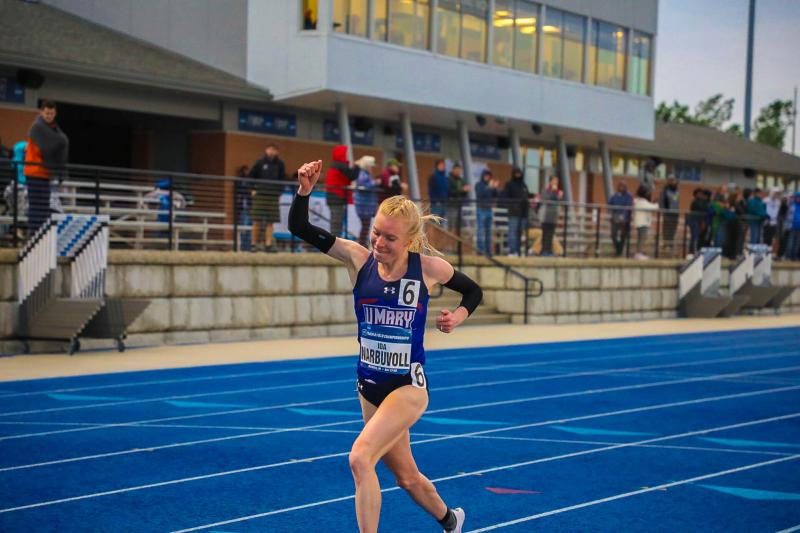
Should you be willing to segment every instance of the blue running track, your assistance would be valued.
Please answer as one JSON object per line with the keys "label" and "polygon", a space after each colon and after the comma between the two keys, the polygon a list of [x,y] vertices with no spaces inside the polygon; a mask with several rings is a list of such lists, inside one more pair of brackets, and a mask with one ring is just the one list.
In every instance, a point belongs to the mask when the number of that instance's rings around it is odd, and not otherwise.
{"label": "blue running track", "polygon": [[[428,413],[412,428],[412,448],[421,470],[434,481],[447,504],[467,509],[466,531],[650,532],[657,531],[771,532],[800,530],[800,327],[788,328],[430,351],[426,368],[432,390]],[[347,532],[356,531],[352,482],[347,456],[361,423],[354,378],[354,356],[0,383],[0,530],[4,532]],[[378,469],[383,493],[381,532],[442,531],[436,522],[415,505],[381,464]]]}

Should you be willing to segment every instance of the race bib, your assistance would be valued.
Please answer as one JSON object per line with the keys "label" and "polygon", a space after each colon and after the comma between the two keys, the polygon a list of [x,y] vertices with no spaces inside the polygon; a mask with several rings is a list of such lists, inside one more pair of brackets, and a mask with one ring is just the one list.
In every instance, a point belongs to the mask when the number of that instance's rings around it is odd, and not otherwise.
{"label": "race bib", "polygon": [[392,374],[405,374],[409,372],[411,367],[411,330],[398,327],[369,324],[364,324],[361,330],[360,353],[360,364],[371,370]]}
{"label": "race bib", "polygon": [[427,384],[426,378],[422,364],[418,362],[416,362],[411,365],[410,376],[411,374],[411,386],[418,388],[426,388]]}
{"label": "race bib", "polygon": [[400,293],[398,297],[398,305],[409,307],[416,307],[418,302],[421,284],[420,280],[416,280],[403,278],[400,282]]}

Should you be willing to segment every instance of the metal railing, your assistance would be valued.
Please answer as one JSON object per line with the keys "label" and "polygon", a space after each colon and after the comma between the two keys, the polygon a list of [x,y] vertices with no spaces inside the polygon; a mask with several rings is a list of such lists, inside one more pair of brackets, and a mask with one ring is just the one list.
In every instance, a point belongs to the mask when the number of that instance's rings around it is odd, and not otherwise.
{"label": "metal railing", "polygon": [[[80,214],[108,214],[111,248],[240,251],[259,249],[268,241],[264,227],[273,228],[272,250],[299,252],[309,247],[293,238],[286,227],[289,207],[297,184],[292,180],[276,182],[245,178],[74,165],[48,169],[59,178],[50,181],[50,202],[42,207],[41,182],[23,184],[14,179],[19,163],[0,159],[0,187],[4,192],[0,212],[0,245],[18,247],[41,223],[41,210]],[[566,257],[627,257],[682,258],[702,244],[721,244],[728,257],[739,256],[756,221],[738,213],[724,222],[723,230],[718,232],[710,214],[660,210],[650,211],[646,232],[636,229],[634,208],[601,204],[528,201],[500,197],[489,202],[461,200],[431,204],[428,200],[418,200],[423,211],[444,215],[443,232],[431,233],[433,244],[442,252],[456,255],[461,259],[467,249],[488,257],[502,257],[513,251],[522,256],[555,255]],[[381,188],[342,188],[318,186],[311,200],[311,221],[325,228],[342,225],[341,235],[368,245],[368,231],[360,231],[372,218],[364,215],[364,201],[368,215],[389,192]],[[785,246],[785,233],[778,228],[774,236]],[[349,201],[328,202],[337,193]],[[518,248],[511,229],[519,228]],[[355,192],[355,204],[349,198]]]}

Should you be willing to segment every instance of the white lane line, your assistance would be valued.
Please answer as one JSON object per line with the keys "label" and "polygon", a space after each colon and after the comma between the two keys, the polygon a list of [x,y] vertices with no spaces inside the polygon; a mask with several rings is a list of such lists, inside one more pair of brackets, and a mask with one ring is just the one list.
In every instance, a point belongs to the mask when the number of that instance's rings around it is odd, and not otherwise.
{"label": "white lane line", "polygon": [[563,513],[646,493],[692,483],[699,481],[764,467],[789,461],[800,459],[800,453],[788,456],[761,462],[693,477],[681,480],[665,483],[633,491],[622,493],[569,506],[492,525],[470,531],[469,533],[480,533]]}
{"label": "white lane line", "polygon": [[[580,395],[585,395],[618,391],[642,389],[668,385],[691,383],[693,382],[714,381],[720,377],[728,377],[740,375],[748,375],[763,374],[779,372],[790,370],[800,369],[800,366],[771,369],[739,373],[722,374],[715,376],[700,377],[648,383],[580,391]],[[505,400],[468,405],[427,411],[426,414],[430,414],[462,410],[518,404],[536,400],[553,399],[575,396],[574,392],[568,393],[560,393],[543,396]],[[785,390],[792,390],[800,388],[800,385],[780,387]]]}
{"label": "white lane line", "polygon": [[[532,382],[575,377],[589,375],[601,375],[626,370],[646,369],[682,366],[694,366],[698,365],[766,358],[792,357],[800,354],[800,352],[788,351],[790,352],[780,352],[766,356],[762,355],[731,357],[667,364],[598,370],[588,372],[584,371],[514,379],[435,388],[439,391],[445,391],[479,387]],[[15,439],[45,436],[73,432],[125,426],[145,422],[155,422],[184,419],[180,416],[161,419],[123,423],[115,423],[93,427],[33,433],[0,437],[0,441]],[[199,414],[195,415],[183,415],[187,418],[235,414],[298,406],[295,404],[291,405],[257,407]],[[303,405],[317,405],[344,401],[348,398],[329,400],[320,400],[306,403]],[[429,372],[428,375],[442,373],[444,372]],[[354,383],[353,379],[344,382]]]}
{"label": "white lane line", "polygon": [[[800,416],[800,412],[792,414],[750,421],[730,425],[704,429],[635,442],[593,449],[512,464],[499,466],[432,479],[434,483],[483,474],[497,471],[517,468],[542,463],[555,461],[633,446],[640,444],[667,440],[703,434],[784,420]],[[173,533],[185,533],[270,516],[352,499],[356,496],[352,494],[347,496],[304,504],[286,508],[236,518],[172,532]],[[800,455],[794,455],[765,462],[780,462],[800,458]],[[400,487],[391,487],[381,490],[382,493],[392,492],[400,489]]]}
{"label": "white lane line", "polygon": [[[187,424],[138,424],[133,428],[198,429],[204,429],[246,431],[274,431],[285,429],[281,427],[261,426],[198,425]],[[793,455],[791,453],[760,450],[746,450],[738,448],[726,448],[695,446],[663,445],[640,445],[647,448],[685,450],[690,451],[719,452],[760,455],[781,456]],[[556,439],[525,437],[486,436],[485,435],[466,437],[470,439],[511,441],[574,444],[603,445],[620,444],[621,442],[573,439]],[[360,434],[359,430],[308,428],[297,432],[330,433],[355,435]],[[419,437],[444,437],[450,434],[412,431],[412,438]]]}
{"label": "white lane line", "polygon": [[[174,396],[108,402],[31,410],[0,413],[0,417],[80,410],[102,407],[127,405],[191,399],[196,398],[221,396],[290,389],[347,383],[354,383],[354,378],[347,379],[320,381],[308,383],[299,383],[223,391],[216,391]],[[527,368],[552,364],[560,364],[574,362],[583,362],[591,358],[578,358],[565,360],[543,361],[520,364],[504,364],[485,367],[464,368],[458,372],[484,372],[490,370],[498,370],[523,367]],[[683,350],[682,354],[697,352],[705,353],[718,351],[733,352],[750,348],[764,348],[763,344],[754,344],[750,345],[736,345],[733,349],[728,346],[723,346],[711,348],[705,347]],[[642,357],[648,358],[663,355],[674,355],[673,351],[649,352],[643,356],[639,354],[625,354],[614,356],[599,356],[594,359],[603,360],[610,360],[623,358]],[[768,354],[751,356],[741,356],[746,358],[736,360],[752,360],[782,357],[792,357],[800,353],[795,351],[785,351]],[[453,373],[452,369],[425,372],[429,375],[449,374]],[[674,363],[674,365],[693,365],[702,364],[695,361],[690,362]],[[636,366],[631,369],[642,369],[653,368],[653,366]],[[608,373],[608,370],[596,370],[592,373]],[[661,364],[654,368],[665,368]],[[574,375],[596,375],[575,373]]]}
{"label": "white lane line", "polygon": [[[426,439],[410,443],[416,445],[468,437],[535,427],[551,424],[606,417],[637,412],[649,411],[679,406],[700,404],[723,400],[783,392],[800,388],[799,386],[764,390],[713,397],[709,397],[627,409],[623,410],[525,424]],[[0,509],[0,513],[40,507],[110,495],[130,492],[183,483],[257,471],[289,465],[349,455],[349,450],[347,451],[244,468],[190,477],[131,487],[36,503],[12,508]],[[797,417],[799,413],[761,420],[773,421]],[[310,427],[330,427],[355,422],[357,421],[346,421],[315,426]],[[641,444],[666,440],[671,437],[661,437],[638,442]],[[729,429],[748,425],[751,423],[739,423],[721,428]],[[209,442],[217,442],[237,437],[226,437],[217,439],[208,439]],[[698,434],[697,431],[678,435],[682,437]],[[625,443],[615,447],[630,447],[633,443]],[[308,428],[288,428],[284,431],[294,431]],[[702,429],[699,433],[709,432]],[[576,452],[582,454],[587,452]],[[451,477],[441,479],[451,479]]]}
{"label": "white lane line", "polygon": [[297,373],[336,369],[351,368],[353,364],[328,365],[323,366],[264,371],[191,377],[133,382],[128,382],[90,386],[43,390],[12,393],[10,390],[8,394],[0,395],[0,400],[11,398],[58,393],[77,392],[141,386],[157,385],[181,383],[190,383],[204,381],[217,381],[227,379],[245,378]]}
{"label": "white lane line", "polygon": [[[507,380],[498,380],[473,384],[442,387],[436,387],[435,391],[441,391],[518,383],[540,381],[546,381],[569,378],[604,375],[610,375],[631,370],[637,370],[710,365],[729,362],[738,362],[800,356],[800,352],[795,351],[779,352],[769,356],[754,356],[732,357],[678,363],[662,364],[614,369],[608,369],[568,372],[568,373]],[[789,371],[800,369],[799,365],[774,369],[766,369],[767,373]],[[705,375],[697,376],[698,380],[712,375]]]}
{"label": "white lane line", "polygon": [[[522,346],[533,346],[549,353],[555,351],[559,352],[609,350],[624,348],[639,348],[653,344],[654,339],[650,337],[626,337],[627,342],[615,342],[603,343],[603,339],[594,339],[582,341],[574,341],[567,343],[576,346],[567,348],[563,350],[551,350],[547,344],[513,345],[499,346],[494,348],[509,350],[513,350]],[[693,334],[677,334],[671,335],[667,338],[658,340],[657,346],[664,346],[697,343],[708,343],[708,338],[702,336],[713,331]],[[740,332],[718,332],[723,334],[728,333],[740,334],[747,340],[762,338],[770,341],[784,337],[793,337],[800,332],[800,328],[795,327],[775,335],[771,330],[756,330],[763,333],[755,333],[751,335],[747,335],[746,331]],[[481,354],[442,356],[435,357],[437,361],[480,359],[485,357]],[[638,345],[630,342],[637,339],[641,341]],[[725,337],[726,343],[731,343],[731,338]],[[521,354],[511,353],[508,355],[525,355]],[[733,344],[737,343],[737,339],[733,339]],[[787,328],[774,328],[778,330]]]}
{"label": "white lane line", "polygon": [[[434,414],[460,410],[511,404],[586,395],[663,386],[706,381],[714,381],[720,378],[773,373],[800,368],[800,366],[722,374],[700,377],[613,387],[602,389],[593,389],[508,400],[429,410],[426,414]],[[0,437],[0,441],[76,432],[115,427],[134,426],[140,424],[164,422],[211,416],[204,414],[175,417],[90,427],[85,427],[23,434]],[[255,436],[260,436],[267,433],[254,433],[256,434],[239,435],[171,444],[166,447],[185,446]],[[245,411],[255,411],[329,403],[334,400],[319,400],[315,402],[256,408],[252,408]],[[121,455],[131,453],[140,453],[140,449],[111,452],[111,456]],[[471,388],[480,384],[470,384],[453,387],[444,387],[437,390],[451,390],[455,388]],[[361,418],[342,422],[336,424],[349,424],[361,422]],[[87,456],[93,459],[105,456],[102,454]],[[529,378],[521,381],[535,381],[543,378]],[[340,402],[352,399],[346,397],[335,400]],[[65,461],[73,461],[82,460],[79,456]],[[161,449],[161,447],[146,448],[152,450]],[[243,411],[236,410],[231,413],[238,413]],[[800,388],[800,385],[788,388]],[[685,363],[689,365],[695,363]]]}
{"label": "white lane line", "polygon": [[[185,383],[214,380],[215,381],[245,377],[256,377],[275,374],[286,374],[345,368],[352,368],[352,363],[347,364],[316,366],[255,372],[243,372],[239,373],[156,380],[127,382],[101,385],[20,392],[14,391],[0,391],[0,399],[44,394],[73,392],[176,383]],[[486,351],[478,356],[474,355],[444,356],[440,358],[434,354],[438,352],[452,350],[431,350],[434,364],[440,360],[452,360],[490,357],[496,353],[506,356],[527,356],[531,354],[526,351],[541,349],[532,356],[551,355],[555,352],[561,353],[595,351],[599,348],[588,343],[584,346],[569,346],[564,349],[543,351],[540,344],[524,344],[488,347]],[[788,331],[779,334],[759,333],[744,336],[749,341],[764,338],[774,344],[778,344],[775,340],[784,337],[795,338],[798,332]],[[686,338],[690,335],[667,339],[658,343],[659,348],[674,344],[685,344],[692,341]],[[628,346],[630,342],[604,344],[603,349]],[[595,356],[584,360],[597,360]],[[761,347],[770,347],[761,343]]]}

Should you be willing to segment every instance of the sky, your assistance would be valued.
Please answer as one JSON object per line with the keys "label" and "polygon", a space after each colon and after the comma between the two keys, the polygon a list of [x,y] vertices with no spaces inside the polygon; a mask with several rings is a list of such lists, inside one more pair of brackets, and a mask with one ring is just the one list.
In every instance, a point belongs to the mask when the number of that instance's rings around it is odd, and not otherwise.
{"label": "sky", "polygon": [[[656,47],[655,104],[677,100],[693,108],[700,101],[717,93],[723,93],[726,98],[735,98],[732,122],[742,123],[744,112],[747,30],[749,0],[659,0],[658,29]],[[800,87],[800,0],[756,0],[753,79],[752,118],[756,118],[760,109],[775,99],[793,100],[794,87]],[[791,133],[788,134],[785,149],[791,150]]]}

